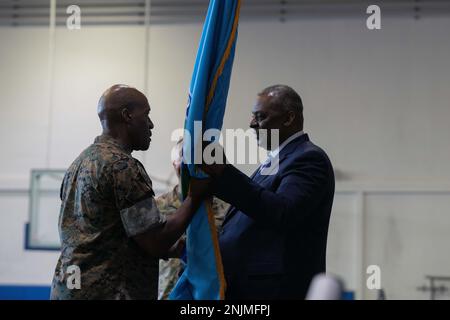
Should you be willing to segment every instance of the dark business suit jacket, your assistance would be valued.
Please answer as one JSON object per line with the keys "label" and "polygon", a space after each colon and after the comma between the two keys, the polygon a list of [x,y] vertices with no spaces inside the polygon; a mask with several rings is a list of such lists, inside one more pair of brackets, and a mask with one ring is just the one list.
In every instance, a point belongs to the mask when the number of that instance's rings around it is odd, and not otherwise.
{"label": "dark business suit jacket", "polygon": [[335,188],[333,168],[328,157],[324,151],[309,141],[308,135],[303,134],[286,145],[279,153],[279,169],[275,175],[261,175],[258,170],[249,178],[231,165],[227,166],[216,187],[216,195],[232,205],[226,216],[219,239],[227,286],[226,299],[304,299],[313,275],[326,271],[326,249],[328,228]]}

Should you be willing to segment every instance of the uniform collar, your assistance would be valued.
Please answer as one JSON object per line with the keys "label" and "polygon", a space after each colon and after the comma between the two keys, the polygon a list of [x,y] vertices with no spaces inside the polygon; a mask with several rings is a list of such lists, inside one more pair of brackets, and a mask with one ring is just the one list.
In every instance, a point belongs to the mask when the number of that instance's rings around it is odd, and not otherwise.
{"label": "uniform collar", "polygon": [[99,143],[112,145],[113,146],[128,154],[131,154],[131,152],[127,152],[119,142],[119,141],[115,139],[109,135],[105,134],[103,134],[101,135],[96,137],[94,141],[94,143]]}

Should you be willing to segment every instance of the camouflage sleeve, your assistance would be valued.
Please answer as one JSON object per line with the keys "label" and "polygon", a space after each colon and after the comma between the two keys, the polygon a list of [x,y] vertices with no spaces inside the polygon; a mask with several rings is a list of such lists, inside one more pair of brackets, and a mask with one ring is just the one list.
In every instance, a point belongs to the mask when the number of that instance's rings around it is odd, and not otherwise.
{"label": "camouflage sleeve", "polygon": [[114,193],[117,207],[118,207],[123,225],[126,232],[129,237],[135,236],[165,223],[165,219],[160,213],[155,202],[151,181],[144,169],[136,159],[125,159],[115,162],[113,169],[113,175]]}

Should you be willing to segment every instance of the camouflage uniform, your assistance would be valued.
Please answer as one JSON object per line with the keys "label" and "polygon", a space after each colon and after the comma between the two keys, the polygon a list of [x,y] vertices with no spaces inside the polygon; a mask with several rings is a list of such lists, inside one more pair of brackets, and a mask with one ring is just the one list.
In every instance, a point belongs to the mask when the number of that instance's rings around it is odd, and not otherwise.
{"label": "camouflage uniform", "polygon": [[215,224],[218,232],[220,232],[226,213],[228,210],[230,206],[229,204],[216,197],[213,197],[212,205],[212,209],[215,214]]}
{"label": "camouflage uniform", "polygon": [[[175,285],[178,279],[179,274],[183,269],[183,262],[179,259],[170,259],[166,260],[159,260],[159,286],[158,299],[167,299],[171,291]],[[168,216],[175,212],[181,205],[180,195],[178,191],[178,185],[170,191],[156,198],[156,204],[162,215]]]}
{"label": "camouflage uniform", "polygon": [[[158,295],[160,300],[166,300],[174,287],[184,267],[183,261],[179,259],[169,259],[167,260],[160,260],[159,267],[159,291]],[[170,191],[156,198],[156,203],[161,214],[165,216],[168,216],[176,211],[181,205],[179,189],[178,185]],[[228,204],[217,198],[213,198],[212,208],[213,208],[215,215],[215,223],[218,231],[222,224],[225,214],[229,207]]]}
{"label": "camouflage uniform", "polygon": [[[151,181],[141,163],[124,150],[113,138],[103,135],[96,138],[93,144],[83,151],[66,172],[61,188],[60,196],[62,201],[59,219],[59,229],[62,246],[52,285],[51,299],[157,299],[158,259],[150,257],[130,238],[165,223],[165,218],[161,216],[155,202]],[[81,289],[68,289],[67,282],[71,276],[66,269],[72,265],[79,266],[81,273]]]}

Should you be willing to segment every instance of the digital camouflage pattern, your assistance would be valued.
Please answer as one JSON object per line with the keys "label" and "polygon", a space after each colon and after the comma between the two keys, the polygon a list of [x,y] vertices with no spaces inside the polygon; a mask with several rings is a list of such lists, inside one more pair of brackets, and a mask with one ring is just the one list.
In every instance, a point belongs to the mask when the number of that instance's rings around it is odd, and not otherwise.
{"label": "digital camouflage pattern", "polygon": [[[184,267],[184,262],[180,259],[169,259],[167,260],[160,260],[159,267],[159,291],[158,295],[160,300],[167,300],[177,281]],[[170,191],[156,198],[156,203],[158,208],[162,215],[166,217],[174,213],[181,205],[181,196],[178,185]],[[212,207],[215,214],[215,223],[218,230],[219,231],[224,219],[226,211],[228,210],[229,206],[228,204],[217,198],[213,198],[213,202]]]}
{"label": "digital camouflage pattern", "polygon": [[[60,196],[62,201],[59,219],[59,231],[62,245],[52,284],[51,299],[156,299],[158,292],[158,259],[149,257],[136,244],[131,237],[163,224],[166,220],[160,213],[156,205],[151,181],[141,163],[124,150],[113,138],[103,135],[96,138],[93,144],[83,151],[66,172],[62,183]],[[67,282],[73,279],[66,269],[72,265],[79,266],[81,273],[81,289],[68,289]]]}

